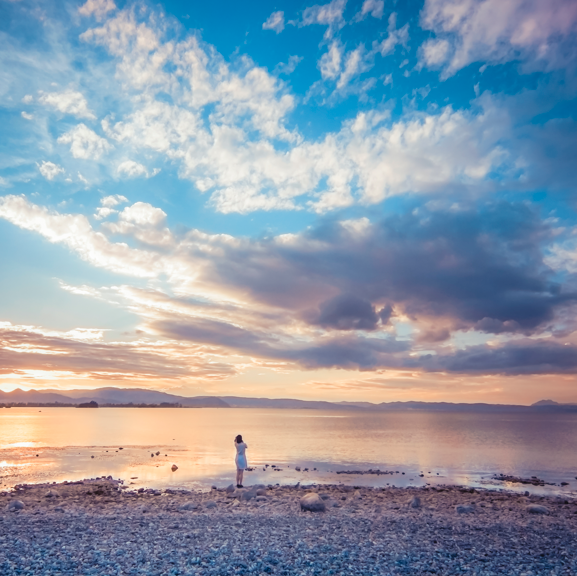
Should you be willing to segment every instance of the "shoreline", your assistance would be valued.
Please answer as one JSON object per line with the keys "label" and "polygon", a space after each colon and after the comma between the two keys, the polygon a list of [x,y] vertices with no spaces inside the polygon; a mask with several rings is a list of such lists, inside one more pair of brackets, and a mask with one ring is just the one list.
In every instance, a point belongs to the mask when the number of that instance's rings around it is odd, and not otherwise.
{"label": "shoreline", "polygon": [[[577,500],[448,486],[397,488],[372,488],[335,485],[283,486],[254,486],[241,490],[220,488],[209,491],[130,489],[111,477],[66,483],[27,485],[0,494],[0,573],[53,574],[253,574],[429,574],[576,574],[577,554],[574,543],[577,532]],[[325,512],[301,511],[300,499],[311,492],[325,504]]]}

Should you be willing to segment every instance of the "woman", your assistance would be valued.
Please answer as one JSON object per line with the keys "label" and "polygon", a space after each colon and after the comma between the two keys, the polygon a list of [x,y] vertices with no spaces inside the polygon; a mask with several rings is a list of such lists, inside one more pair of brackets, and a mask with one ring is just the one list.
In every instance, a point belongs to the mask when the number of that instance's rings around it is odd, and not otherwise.
{"label": "woman", "polygon": [[239,434],[235,439],[236,454],[235,461],[237,469],[236,480],[237,484],[237,488],[242,488],[243,475],[244,469],[248,467],[247,459],[245,452],[248,447],[246,443],[242,440],[242,435]]}

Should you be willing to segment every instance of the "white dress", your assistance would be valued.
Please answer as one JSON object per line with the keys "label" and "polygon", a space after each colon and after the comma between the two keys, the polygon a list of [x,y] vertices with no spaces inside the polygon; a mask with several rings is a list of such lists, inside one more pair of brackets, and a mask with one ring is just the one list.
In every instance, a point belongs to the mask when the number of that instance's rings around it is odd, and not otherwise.
{"label": "white dress", "polygon": [[237,469],[242,470],[246,469],[248,466],[245,450],[248,448],[247,444],[243,442],[238,444],[235,441],[235,445],[237,452],[235,459]]}

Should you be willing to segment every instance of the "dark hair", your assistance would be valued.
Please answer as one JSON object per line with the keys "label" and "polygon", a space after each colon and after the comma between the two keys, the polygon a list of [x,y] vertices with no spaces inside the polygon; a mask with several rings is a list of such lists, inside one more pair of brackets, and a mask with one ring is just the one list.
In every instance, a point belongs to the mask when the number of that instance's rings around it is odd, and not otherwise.
{"label": "dark hair", "polygon": [[235,441],[238,445],[239,444],[243,442],[242,435],[241,436],[240,434],[236,436]]}

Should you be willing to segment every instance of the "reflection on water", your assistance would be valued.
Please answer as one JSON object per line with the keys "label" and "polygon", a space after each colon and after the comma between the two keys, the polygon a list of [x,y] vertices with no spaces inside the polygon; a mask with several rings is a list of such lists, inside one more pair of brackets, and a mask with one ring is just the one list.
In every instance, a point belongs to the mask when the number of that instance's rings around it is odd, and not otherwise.
{"label": "reflection on water", "polygon": [[[548,481],[576,483],[577,469],[573,456],[577,451],[577,415],[434,413],[420,412],[398,413],[330,413],[308,410],[232,409],[147,409],[101,408],[97,409],[53,408],[13,408],[9,410],[0,409],[0,458],[10,464],[28,465],[24,468],[0,468],[0,484],[11,485],[20,482],[72,480],[91,476],[112,475],[137,485],[197,487],[232,482],[234,475],[234,437],[241,432],[248,445],[249,464],[257,469],[247,475],[247,482],[273,483],[319,481],[375,485],[419,485],[428,482],[453,482],[475,485],[495,472],[523,476],[536,475]],[[370,468],[398,472],[391,476],[335,474],[341,470],[366,470]],[[295,466],[308,467],[308,472],[294,470]],[[174,462],[179,468],[175,474],[169,470]]]}

